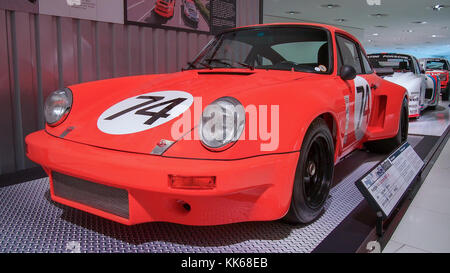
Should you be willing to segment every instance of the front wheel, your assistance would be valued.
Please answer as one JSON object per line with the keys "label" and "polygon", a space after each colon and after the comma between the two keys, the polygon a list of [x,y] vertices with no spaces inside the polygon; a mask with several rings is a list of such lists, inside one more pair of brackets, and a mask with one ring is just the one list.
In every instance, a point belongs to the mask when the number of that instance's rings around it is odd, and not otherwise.
{"label": "front wheel", "polygon": [[284,218],[284,220],[292,224],[309,223],[318,217],[322,211],[330,189],[333,176],[334,166],[334,144],[332,136],[326,122],[322,119],[318,117],[311,125],[307,132],[303,141],[297,166],[295,176],[290,207],[288,212]]}

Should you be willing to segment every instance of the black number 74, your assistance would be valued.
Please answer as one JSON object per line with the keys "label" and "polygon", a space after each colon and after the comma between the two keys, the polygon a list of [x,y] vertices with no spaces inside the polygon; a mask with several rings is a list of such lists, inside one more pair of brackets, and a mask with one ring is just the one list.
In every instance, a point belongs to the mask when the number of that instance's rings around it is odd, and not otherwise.
{"label": "black number 74", "polygon": [[[187,98],[178,98],[167,101],[165,101],[158,103],[157,102],[164,100],[164,97],[158,96],[141,96],[136,99],[146,99],[147,101],[136,105],[105,118],[105,120],[113,120],[123,115],[136,110],[135,115],[141,115],[150,116],[151,118],[147,120],[144,124],[151,125],[159,119],[161,118],[165,118],[169,117],[168,112],[178,105],[185,101]],[[161,110],[157,112],[148,111],[150,110],[164,105],[168,105]],[[150,105],[150,104],[155,103],[157,104]],[[147,105],[151,106],[146,107]]]}

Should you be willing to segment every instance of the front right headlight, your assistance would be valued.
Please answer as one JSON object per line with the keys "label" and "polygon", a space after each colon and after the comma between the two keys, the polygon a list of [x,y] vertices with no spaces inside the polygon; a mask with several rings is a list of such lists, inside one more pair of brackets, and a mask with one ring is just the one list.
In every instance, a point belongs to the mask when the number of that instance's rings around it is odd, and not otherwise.
{"label": "front right headlight", "polygon": [[229,144],[237,141],[242,134],[245,128],[245,110],[241,103],[236,99],[232,97],[225,97],[218,99],[206,107],[203,113],[199,129],[199,134],[202,142],[206,147],[216,149],[222,148]]}
{"label": "front right headlight", "polygon": [[44,113],[45,119],[48,125],[53,127],[59,125],[65,120],[69,113],[72,107],[73,100],[73,96],[71,90],[67,88],[63,88],[65,89],[60,89],[55,91],[48,96],[45,102],[44,107]]}

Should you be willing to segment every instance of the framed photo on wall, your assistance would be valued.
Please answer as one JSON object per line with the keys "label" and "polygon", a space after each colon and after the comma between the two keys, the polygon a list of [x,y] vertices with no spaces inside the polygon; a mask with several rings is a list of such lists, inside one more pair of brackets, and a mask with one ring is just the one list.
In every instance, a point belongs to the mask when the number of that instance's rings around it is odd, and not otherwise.
{"label": "framed photo on wall", "polygon": [[236,27],[236,0],[125,0],[125,24],[133,24],[170,29],[180,29],[186,31],[198,32],[201,33],[214,34],[228,28]]}

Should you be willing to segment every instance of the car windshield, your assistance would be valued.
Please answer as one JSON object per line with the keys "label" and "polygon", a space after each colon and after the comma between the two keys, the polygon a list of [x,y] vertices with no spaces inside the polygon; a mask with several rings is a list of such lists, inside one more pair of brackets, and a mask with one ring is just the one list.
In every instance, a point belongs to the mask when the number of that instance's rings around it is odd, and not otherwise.
{"label": "car windshield", "polygon": [[407,56],[397,55],[368,55],[370,63],[374,69],[381,68],[390,68],[394,70],[396,72],[414,72],[414,65],[412,60],[411,57]]}
{"label": "car windshield", "polygon": [[426,69],[431,70],[449,70],[447,63],[443,60],[441,61],[427,61],[426,65]]}
{"label": "car windshield", "polygon": [[219,35],[212,40],[199,55],[193,63],[190,63],[190,68],[200,69],[229,68],[241,68],[275,70],[290,70],[303,72],[320,73],[331,73],[332,64],[327,30],[310,27],[262,27],[236,30]]}

